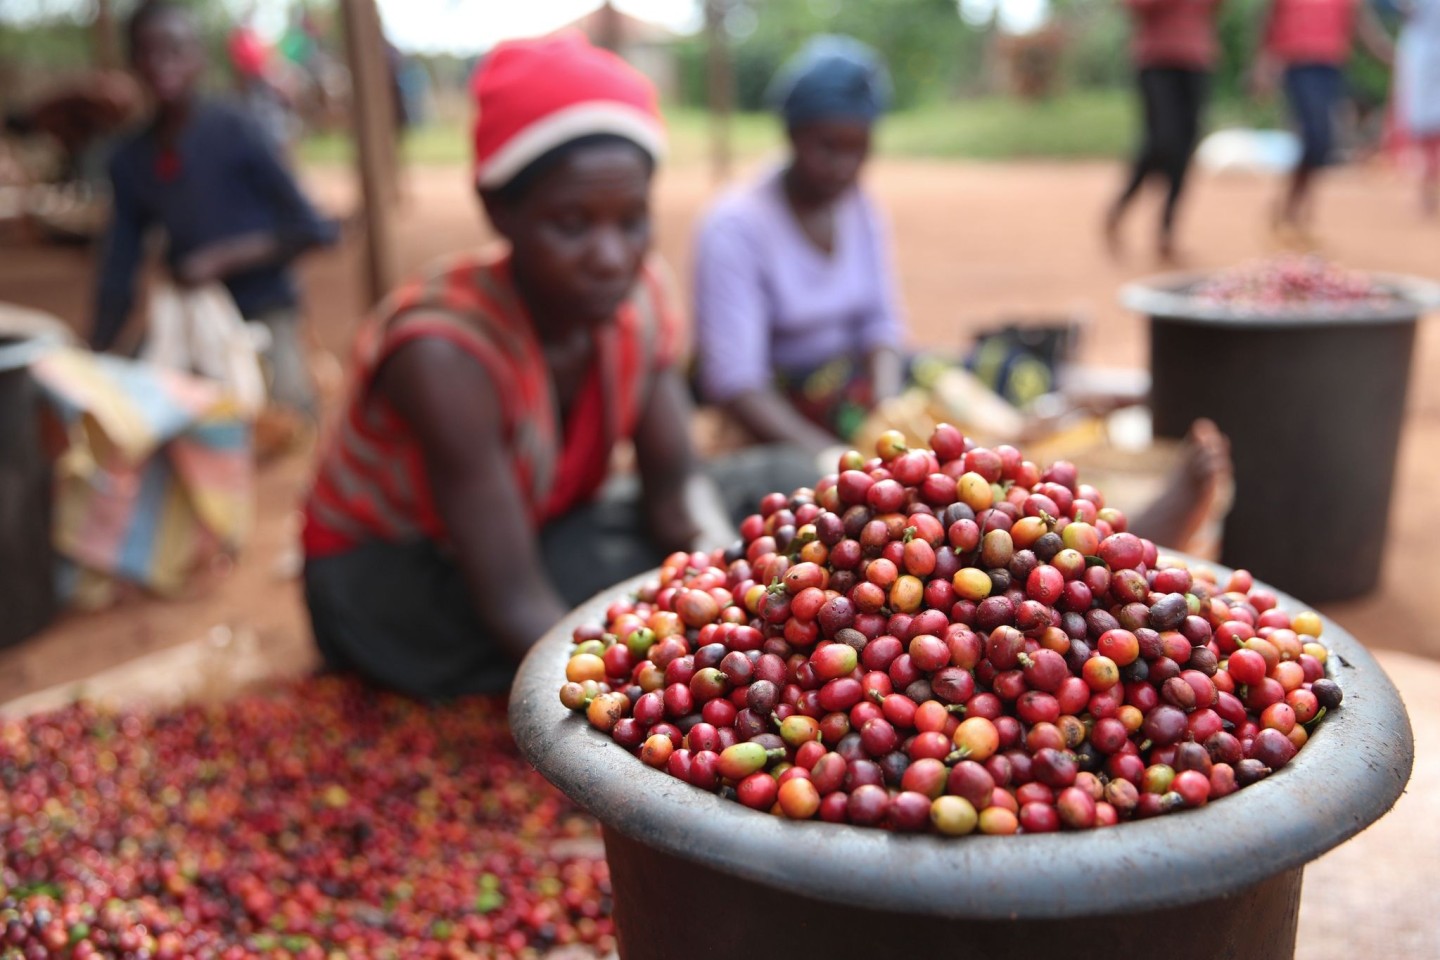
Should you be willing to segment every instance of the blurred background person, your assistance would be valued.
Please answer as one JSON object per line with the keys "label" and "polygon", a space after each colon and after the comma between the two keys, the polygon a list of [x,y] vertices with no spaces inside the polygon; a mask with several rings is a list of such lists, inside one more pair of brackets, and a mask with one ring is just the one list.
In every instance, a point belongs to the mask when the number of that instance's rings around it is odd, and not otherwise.
{"label": "blurred background person", "polygon": [[227,49],[234,77],[237,100],[268,139],[277,154],[289,160],[299,130],[292,95],[280,75],[281,59],[272,57],[271,49],[256,31],[247,25],[238,25],[231,32],[227,42]]}
{"label": "blurred background person", "polygon": [[1333,160],[1336,132],[1336,114],[1344,95],[1344,68],[1356,39],[1368,53],[1386,64],[1393,60],[1393,45],[1381,21],[1364,0],[1273,0],[1253,76],[1258,94],[1267,95],[1281,82],[1301,141],[1301,155],[1271,222],[1277,239],[1283,245],[1309,247],[1316,245],[1311,228],[1313,217],[1313,186],[1319,171]]}
{"label": "blurred background person", "polygon": [[288,27],[275,43],[276,58],[283,62],[296,90],[295,107],[301,118],[301,126],[307,132],[334,130],[347,124],[346,112],[350,109],[351,83],[349,72],[333,48],[335,31],[328,22],[334,12],[331,7],[292,6]]}
{"label": "blurred background person", "polygon": [[1105,222],[1105,236],[1112,253],[1120,252],[1120,227],[1126,211],[1146,181],[1155,176],[1164,180],[1166,191],[1155,249],[1160,259],[1170,261],[1175,257],[1174,232],[1176,213],[1200,131],[1202,115],[1209,98],[1211,77],[1219,52],[1216,30],[1216,16],[1221,0],[1125,0],[1133,22],[1132,50],[1142,108],[1143,130],[1140,147],[1132,163],[1128,181],[1110,209]]}
{"label": "blurred background person", "polygon": [[811,40],[777,75],[769,93],[786,128],[788,155],[780,165],[723,196],[701,221],[696,243],[694,290],[699,387],[705,400],[720,407],[757,441],[790,443],[816,454],[847,439],[876,405],[899,394],[905,382],[901,353],[903,329],[887,231],[871,198],[860,184],[860,175],[871,148],[873,127],[889,101],[889,80],[884,66],[872,48],[845,36],[820,36]]}
{"label": "blurred background person", "polygon": [[1420,197],[1422,213],[1430,217],[1440,216],[1440,0],[1409,0],[1405,8],[1406,19],[1396,49],[1395,78],[1395,120],[1402,137],[1412,144],[1418,156],[1420,171]]}
{"label": "blurred background person", "polygon": [[102,253],[91,345],[99,351],[112,346],[130,314],[147,231],[161,227],[166,239],[166,259],[173,279],[184,288],[222,282],[245,319],[260,322],[269,330],[271,343],[265,354],[273,402],[311,418],[316,415],[316,400],[300,332],[300,294],[289,264],[305,250],[334,242],[338,229],[313,209],[261,130],[237,107],[201,96],[197,88],[207,60],[189,7],[165,0],[146,0],[127,24],[132,67],[153,100],[154,114],[149,124],[121,144],[110,161],[113,209]]}

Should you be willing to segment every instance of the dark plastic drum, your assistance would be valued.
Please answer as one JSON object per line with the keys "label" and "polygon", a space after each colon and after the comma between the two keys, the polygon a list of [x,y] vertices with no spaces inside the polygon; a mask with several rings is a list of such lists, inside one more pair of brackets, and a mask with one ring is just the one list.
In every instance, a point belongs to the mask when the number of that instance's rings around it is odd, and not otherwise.
{"label": "dark plastic drum", "polygon": [[1371,592],[1380,575],[1417,321],[1426,308],[1440,303],[1440,287],[1403,276],[1377,278],[1399,295],[1398,303],[1382,308],[1312,309],[1260,315],[1200,303],[1188,295],[1199,277],[1162,277],[1125,287],[1120,297],[1126,306],[1149,317],[1154,431],[1158,437],[1179,438],[1199,416],[1213,419],[1230,439],[1235,471],[1235,500],[1224,526],[1221,560],[1319,604]]}

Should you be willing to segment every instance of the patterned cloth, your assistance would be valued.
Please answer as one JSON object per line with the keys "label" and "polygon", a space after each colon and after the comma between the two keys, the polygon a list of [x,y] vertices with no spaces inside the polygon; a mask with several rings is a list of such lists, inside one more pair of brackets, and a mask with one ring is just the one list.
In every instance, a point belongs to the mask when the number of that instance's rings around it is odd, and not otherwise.
{"label": "patterned cloth", "polygon": [[[804,417],[843,440],[851,441],[875,410],[875,398],[867,364],[841,357],[805,375],[777,374],[776,387]],[[951,361],[938,356],[921,354],[904,357],[904,389],[930,389],[951,365]]]}
{"label": "patterned cloth", "polygon": [[179,592],[199,567],[219,551],[236,552],[248,537],[253,515],[253,471],[249,426],[235,402],[217,384],[143,363],[61,346],[44,350],[29,366],[62,423],[67,446],[56,465],[54,543],[60,555],[91,572],[136,583],[163,595]]}
{"label": "patterned cloth", "polygon": [[[1019,411],[1055,388],[1058,366],[1067,354],[1075,330],[1068,325],[1037,327],[1007,327],[980,334],[961,365],[952,358],[933,353],[918,353],[904,356],[904,391],[933,392],[960,365],[1001,401]],[[802,375],[778,374],[775,386],[803,416],[845,441],[853,443],[876,412],[873,388],[866,365],[843,357]]]}
{"label": "patterned cloth", "polygon": [[324,451],[306,508],[305,548],[308,556],[333,555],[369,541],[448,540],[425,474],[424,454],[408,425],[371,389],[377,370],[402,345],[427,336],[445,340],[476,358],[495,387],[516,480],[536,529],[592,497],[606,479],[613,444],[634,434],[652,375],[675,361],[677,330],[657,264],[647,264],[633,294],[610,323],[596,330],[597,352],[562,431],[544,352],[512,283],[509,256],[469,256],[454,260],[390,295],[356,341],[352,390],[337,429]]}

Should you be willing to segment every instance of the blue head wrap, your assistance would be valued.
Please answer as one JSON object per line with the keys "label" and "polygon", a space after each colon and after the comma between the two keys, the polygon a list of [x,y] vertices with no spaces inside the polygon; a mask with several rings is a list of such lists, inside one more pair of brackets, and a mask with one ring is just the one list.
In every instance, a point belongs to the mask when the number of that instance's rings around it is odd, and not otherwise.
{"label": "blue head wrap", "polygon": [[818,120],[855,120],[872,124],[889,104],[890,80],[882,59],[874,49],[852,37],[837,35],[819,35],[814,37],[780,69],[770,87],[768,97],[790,127]]}

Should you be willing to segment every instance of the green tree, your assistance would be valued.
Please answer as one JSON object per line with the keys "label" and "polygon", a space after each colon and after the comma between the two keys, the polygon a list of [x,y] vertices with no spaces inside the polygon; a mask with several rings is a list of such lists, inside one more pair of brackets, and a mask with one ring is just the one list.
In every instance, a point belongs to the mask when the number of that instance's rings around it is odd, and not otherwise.
{"label": "green tree", "polygon": [[[93,65],[95,39],[93,35],[94,10],[90,3],[76,3],[71,0],[48,0],[38,5],[35,15],[24,20],[0,18],[0,78],[8,76],[24,78],[27,89],[44,85],[49,78],[74,73]],[[232,10],[225,0],[179,0],[195,9],[210,58],[212,83],[224,83],[226,70],[225,42],[228,31],[235,21]],[[114,0],[113,4],[118,28],[120,32],[139,1]]]}
{"label": "green tree", "polygon": [[[818,33],[846,33],[874,46],[885,58],[893,79],[896,105],[901,108],[940,99],[975,84],[982,72],[983,35],[964,23],[953,0],[731,0],[726,18],[735,66],[737,106],[748,111],[765,108],[765,91],[778,68],[811,36]],[[683,100],[696,105],[705,103],[705,40],[701,36],[680,44]]]}

